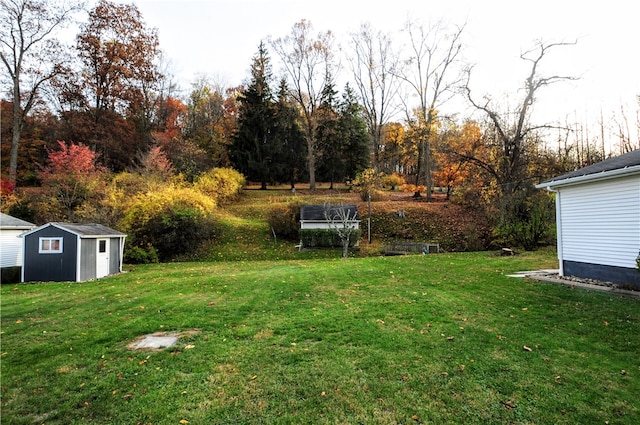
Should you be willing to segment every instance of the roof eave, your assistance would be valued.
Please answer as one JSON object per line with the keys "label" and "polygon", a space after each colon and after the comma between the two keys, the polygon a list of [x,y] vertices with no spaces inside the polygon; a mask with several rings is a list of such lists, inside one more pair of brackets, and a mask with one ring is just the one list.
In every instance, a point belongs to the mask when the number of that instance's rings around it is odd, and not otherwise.
{"label": "roof eave", "polygon": [[538,184],[535,188],[543,188],[552,191],[557,187],[569,186],[589,182],[605,180],[613,178],[622,177],[629,175],[640,174],[640,165],[631,166],[607,171],[568,178],[560,180],[552,180]]}

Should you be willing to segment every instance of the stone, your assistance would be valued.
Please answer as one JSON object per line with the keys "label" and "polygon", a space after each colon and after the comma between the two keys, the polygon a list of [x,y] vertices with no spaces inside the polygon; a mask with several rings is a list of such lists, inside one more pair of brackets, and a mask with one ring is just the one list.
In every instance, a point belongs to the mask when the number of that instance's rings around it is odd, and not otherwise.
{"label": "stone", "polygon": [[138,349],[150,348],[155,349],[170,347],[176,344],[178,340],[178,337],[174,335],[165,335],[161,336],[153,335],[148,335],[137,344],[135,348]]}

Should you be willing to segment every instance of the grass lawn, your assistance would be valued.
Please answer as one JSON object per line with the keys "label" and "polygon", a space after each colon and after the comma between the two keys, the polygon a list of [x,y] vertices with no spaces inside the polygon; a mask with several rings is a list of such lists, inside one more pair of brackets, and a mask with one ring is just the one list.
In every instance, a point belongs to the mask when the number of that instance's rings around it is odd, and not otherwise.
{"label": "grass lawn", "polygon": [[[510,272],[555,266],[553,253],[541,252],[501,258],[489,253],[440,254],[423,256],[185,263],[136,266],[128,273],[92,282],[6,285],[1,286],[1,412],[3,424],[306,424],[493,424],[639,424],[640,420],[640,299],[506,277]],[[159,331],[181,333],[177,346],[159,351],[135,351],[126,347],[139,336]]]}

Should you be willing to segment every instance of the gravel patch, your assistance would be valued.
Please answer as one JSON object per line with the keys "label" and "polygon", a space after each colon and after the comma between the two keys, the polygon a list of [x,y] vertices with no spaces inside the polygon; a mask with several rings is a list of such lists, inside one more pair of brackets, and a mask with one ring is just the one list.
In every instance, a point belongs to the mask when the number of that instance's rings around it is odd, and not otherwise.
{"label": "gravel patch", "polygon": [[509,276],[516,277],[523,277],[535,280],[559,284],[571,287],[577,287],[587,289],[620,294],[637,297],[640,297],[640,291],[625,289],[619,287],[621,286],[612,282],[602,281],[594,279],[582,278],[571,276],[560,276],[558,270],[541,270],[539,271],[530,271],[520,272]]}

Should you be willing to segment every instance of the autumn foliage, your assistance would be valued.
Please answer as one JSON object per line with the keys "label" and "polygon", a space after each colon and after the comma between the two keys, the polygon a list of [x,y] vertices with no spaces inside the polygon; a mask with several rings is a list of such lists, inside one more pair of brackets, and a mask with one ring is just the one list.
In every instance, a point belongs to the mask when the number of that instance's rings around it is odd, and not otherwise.
{"label": "autumn foliage", "polygon": [[[191,252],[204,241],[213,236],[215,226],[211,214],[215,211],[216,202],[200,192],[188,187],[167,186],[164,190],[156,191],[142,194],[136,197],[126,213],[121,226],[130,236],[127,240],[128,248],[126,260],[132,262],[140,262],[141,252],[149,253],[156,252],[160,261],[166,261],[181,255]],[[133,252],[139,257],[131,257]],[[153,254],[148,257],[153,259]]]}
{"label": "autumn foliage", "polygon": [[47,149],[48,155],[48,164],[41,170],[40,177],[43,184],[47,184],[54,180],[61,178],[63,176],[79,179],[86,177],[98,170],[96,163],[96,154],[88,147],[80,143],[76,144],[72,142],[68,144],[63,141],[57,141],[59,150],[51,150]]}
{"label": "autumn foliage", "polygon": [[51,197],[51,202],[59,207],[67,220],[72,220],[76,211],[90,195],[103,170],[96,163],[96,154],[88,147],[80,143],[67,143],[58,140],[58,150],[47,150],[48,156],[47,164],[40,170],[39,177],[45,190]]}

